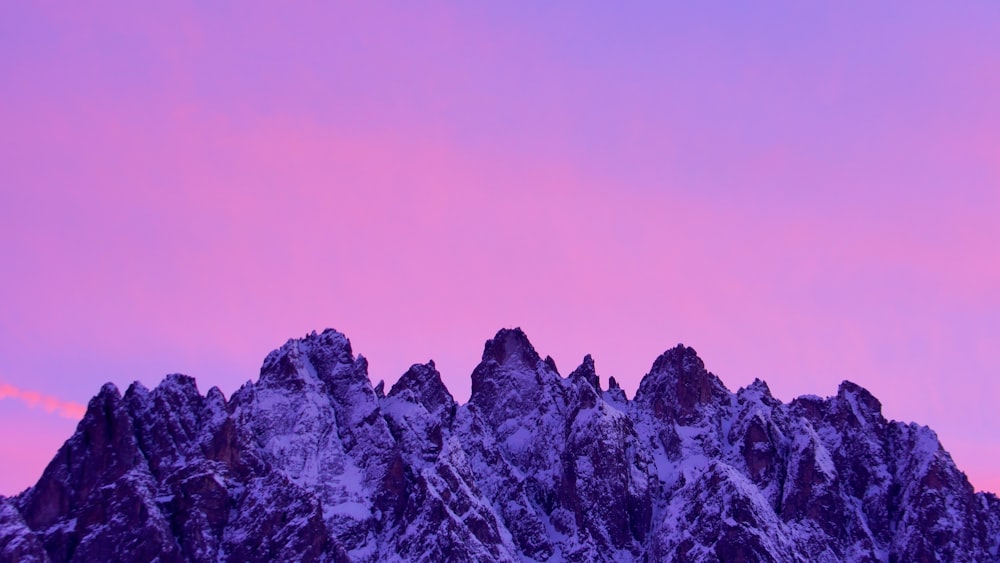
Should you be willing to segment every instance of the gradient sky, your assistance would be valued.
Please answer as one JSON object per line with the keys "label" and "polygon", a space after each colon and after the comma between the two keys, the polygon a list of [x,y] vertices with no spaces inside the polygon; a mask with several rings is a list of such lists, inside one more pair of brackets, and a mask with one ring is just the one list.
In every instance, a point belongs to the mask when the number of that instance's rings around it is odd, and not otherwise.
{"label": "gradient sky", "polygon": [[334,326],[370,361],[371,380],[392,383],[412,363],[435,359],[451,391],[464,402],[483,342],[501,327],[522,326],[542,355],[551,354],[565,375],[591,352],[603,381],[614,375],[631,395],[657,355],[680,341],[692,346],[733,391],[761,376],[784,402],[800,394],[833,395],[844,378],[873,391],[889,418],[930,425],[978,490],[1000,489],[1000,113],[1000,2],[878,4],[866,3],[630,3],[538,2],[305,5],[283,10],[245,2],[69,3],[0,2],[0,426],[0,494],[12,494],[33,483],[77,422],[81,408],[105,381],[154,385],[171,371],[194,375],[202,392],[217,384],[227,395],[257,374],[262,357],[289,338]]}

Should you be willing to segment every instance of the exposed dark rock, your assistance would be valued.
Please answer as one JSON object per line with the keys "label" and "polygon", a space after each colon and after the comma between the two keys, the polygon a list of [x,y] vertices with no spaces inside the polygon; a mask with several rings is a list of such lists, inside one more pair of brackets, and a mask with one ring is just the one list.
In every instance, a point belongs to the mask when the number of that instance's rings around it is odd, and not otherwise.
{"label": "exposed dark rock", "polygon": [[730,394],[716,376],[706,370],[703,362],[692,348],[680,344],[674,348],[668,350],[656,359],[649,373],[643,378],[635,397],[636,404],[652,412],[655,418],[665,423],[691,424],[704,415],[704,407],[710,405],[725,406],[730,399]]}
{"label": "exposed dark rock", "polygon": [[599,377],[596,373],[594,360],[590,354],[586,354],[580,366],[575,369],[569,376],[570,381],[576,378],[581,378],[586,381],[596,392],[601,390]]}

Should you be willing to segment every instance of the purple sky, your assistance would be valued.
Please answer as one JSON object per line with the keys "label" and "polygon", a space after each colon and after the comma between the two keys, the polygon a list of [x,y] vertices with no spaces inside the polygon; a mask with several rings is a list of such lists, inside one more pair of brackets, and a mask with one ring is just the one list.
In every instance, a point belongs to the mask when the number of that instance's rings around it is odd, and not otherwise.
{"label": "purple sky", "polygon": [[0,3],[0,419],[0,495],[29,486],[74,427],[79,407],[106,381],[154,385],[168,372],[184,372],[229,394],[257,373],[263,356],[288,338],[334,326],[370,359],[371,379],[393,382],[411,363],[433,358],[456,397],[464,402],[483,342],[501,327],[522,326],[542,355],[551,354],[565,375],[592,352],[603,380],[614,375],[631,395],[657,355],[680,341],[692,346],[733,391],[761,376],[782,401],[806,393],[832,395],[843,378],[858,382],[881,399],[887,417],[930,425],[977,488],[1000,491],[1000,346],[1000,3],[895,5],[771,3],[765,8],[707,2],[623,6],[609,3],[452,3],[335,9],[325,4],[281,10],[218,2],[155,7],[133,2],[56,5],[16,1]]}

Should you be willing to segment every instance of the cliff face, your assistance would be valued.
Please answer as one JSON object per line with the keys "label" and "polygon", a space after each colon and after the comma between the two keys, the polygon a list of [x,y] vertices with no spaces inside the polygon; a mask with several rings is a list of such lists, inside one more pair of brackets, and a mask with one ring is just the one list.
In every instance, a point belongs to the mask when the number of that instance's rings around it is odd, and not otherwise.
{"label": "cliff face", "polygon": [[265,359],[259,379],[240,388],[228,401],[216,387],[202,396],[189,376],[171,375],[152,391],[134,383],[123,395],[110,383],[92,400],[74,435],[62,446],[35,486],[13,498],[0,498],[0,561],[184,560],[429,561],[1000,561],[1000,501],[992,494],[976,493],[928,428],[885,420],[878,400],[856,384],[844,381],[834,398],[802,397],[783,405],[761,381],[731,393],[691,349],[680,345],[659,356],[631,402],[614,383],[602,390],[590,356],[565,379],[550,359],[541,359],[521,330],[502,330],[486,344],[482,361],[473,373],[470,402],[457,406],[432,363],[414,366],[386,393],[370,385],[365,358],[354,355],[346,336],[332,330],[288,342]]}

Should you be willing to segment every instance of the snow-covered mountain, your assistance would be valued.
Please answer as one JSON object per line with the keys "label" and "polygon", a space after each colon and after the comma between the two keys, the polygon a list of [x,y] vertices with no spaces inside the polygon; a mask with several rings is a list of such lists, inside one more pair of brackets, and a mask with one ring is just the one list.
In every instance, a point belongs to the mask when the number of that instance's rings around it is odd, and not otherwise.
{"label": "snow-covered mountain", "polygon": [[245,384],[228,401],[216,387],[201,396],[192,377],[170,375],[152,391],[135,382],[123,395],[109,383],[93,398],[75,434],[60,449],[35,486],[12,498],[0,498],[0,560],[14,561],[768,561],[1000,561],[1000,502],[994,494],[976,493],[929,428],[885,420],[878,400],[858,385],[844,381],[833,398],[806,396],[781,404],[761,380],[733,393],[706,368],[693,349],[680,345],[659,356],[631,401],[612,379],[603,388],[590,357],[564,379],[549,358],[542,359],[520,329],[504,330],[486,343],[467,405],[457,405],[432,363],[414,366],[386,393],[370,384],[365,358],[353,354],[348,338],[332,329],[289,342],[266,357],[258,381]]}

